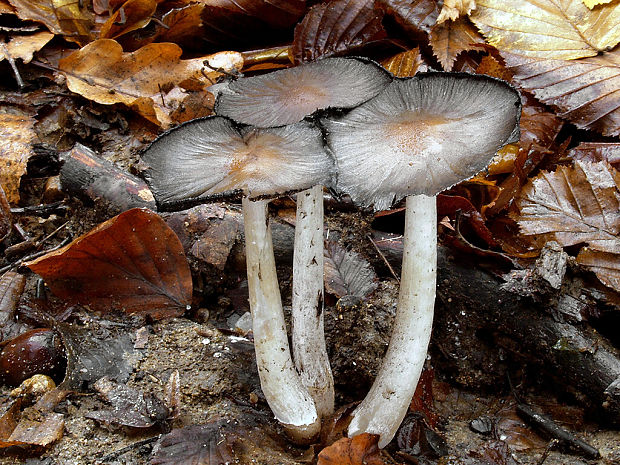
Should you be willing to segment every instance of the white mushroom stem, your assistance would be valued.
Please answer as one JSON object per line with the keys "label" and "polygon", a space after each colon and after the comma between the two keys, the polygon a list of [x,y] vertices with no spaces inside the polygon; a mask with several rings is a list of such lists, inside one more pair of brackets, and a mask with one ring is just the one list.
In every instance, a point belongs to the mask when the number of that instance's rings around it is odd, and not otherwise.
{"label": "white mushroom stem", "polygon": [[267,214],[267,200],[253,201],[243,197],[242,203],[243,207],[249,296],[250,307],[253,319],[253,335],[259,376],[263,393],[277,420],[284,425],[293,439],[302,442],[308,441],[317,435],[320,429],[320,423],[314,402],[303,384],[291,358],[276,271],[271,232]]}
{"label": "white mushroom stem", "polygon": [[436,287],[437,240],[436,221],[436,196],[417,195],[406,198],[406,210],[403,257],[400,289],[397,310],[390,343],[381,368],[368,394],[354,412],[348,431],[350,437],[366,432],[380,435],[378,446],[384,448],[394,436],[406,413],[416,388],[425,360],[431,333]]}
{"label": "white mushroom stem", "polygon": [[298,194],[293,267],[292,314],[292,335],[293,357],[303,383],[314,400],[319,418],[331,415],[334,410],[334,383],[326,348],[324,333],[323,300],[324,291],[323,278],[323,187],[318,185]]}

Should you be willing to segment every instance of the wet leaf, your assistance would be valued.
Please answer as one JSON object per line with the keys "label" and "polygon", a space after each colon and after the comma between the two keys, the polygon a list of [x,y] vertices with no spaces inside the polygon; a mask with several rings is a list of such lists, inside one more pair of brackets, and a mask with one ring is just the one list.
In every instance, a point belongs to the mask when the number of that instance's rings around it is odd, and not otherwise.
{"label": "wet leaf", "polygon": [[418,47],[414,49],[400,53],[390,58],[385,60],[381,63],[384,68],[392,73],[393,75],[401,78],[414,76],[423,64],[423,61]]}
{"label": "wet leaf", "polygon": [[40,32],[30,35],[19,35],[12,37],[10,41],[6,44],[6,48],[2,47],[0,49],[0,61],[8,58],[7,55],[14,59],[21,59],[24,63],[28,63],[32,60],[34,52],[38,51],[46,45],[54,36],[54,34],[47,32]]}
{"label": "wet leaf", "polygon": [[620,168],[620,143],[581,142],[577,147],[570,150],[568,156],[574,160],[581,160],[591,162],[605,161],[618,169]]}
{"label": "wet leaf", "polygon": [[441,24],[448,20],[454,21],[463,16],[469,15],[472,10],[476,8],[476,0],[444,0],[442,9],[437,20],[437,24]]}
{"label": "wet leaf", "polygon": [[27,263],[29,268],[43,277],[50,288],[56,295],[68,301],[80,303],[104,312],[114,309],[121,309],[129,313],[139,313],[156,318],[172,317],[182,314],[191,301],[192,291],[191,275],[179,239],[158,215],[146,209],[131,209],[105,222],[61,249]]}
{"label": "wet leaf", "polygon": [[524,187],[517,201],[517,206],[520,212],[515,218],[520,225],[522,234],[529,235],[544,235],[564,246],[568,246],[583,243],[615,243],[620,233],[620,177],[617,171],[604,162],[592,163],[576,161],[573,167],[559,166],[555,172],[543,171]]}
{"label": "wet leaf", "polygon": [[374,271],[368,262],[355,252],[346,250],[336,243],[330,241],[324,249],[325,287],[327,292],[334,295],[339,298],[346,296],[357,296],[363,298],[367,297],[377,288],[376,277]]}
{"label": "wet leaf", "polygon": [[436,458],[448,454],[448,447],[445,441],[424,419],[421,415],[411,413],[406,416],[397,433],[397,443],[400,450],[398,455],[409,458],[419,457],[428,458]]}
{"label": "wet leaf", "polygon": [[351,438],[343,438],[339,440],[332,445],[324,449],[319,453],[317,465],[386,465],[387,463],[380,455],[380,450],[377,445],[379,436],[366,433],[364,433]]}
{"label": "wet leaf", "polygon": [[18,303],[24,289],[26,281],[25,276],[14,272],[8,272],[0,276],[0,342],[4,340],[10,332],[10,328],[13,322]]}
{"label": "wet leaf", "polygon": [[17,205],[20,198],[19,189],[21,177],[26,171],[28,159],[33,155],[31,145],[38,139],[33,129],[35,121],[31,117],[6,113],[0,115],[0,183],[6,195],[7,200],[11,204]]}
{"label": "wet leaf", "polygon": [[620,238],[615,241],[609,241],[605,244],[594,244],[591,246],[582,248],[576,259],[578,263],[593,271],[602,283],[611,288],[620,291]]}
{"label": "wet leaf", "polygon": [[466,18],[462,18],[455,21],[448,21],[434,26],[431,31],[430,36],[430,44],[436,57],[437,57],[445,71],[451,71],[457,56],[464,51],[477,49],[476,44],[481,44],[485,41]]}
{"label": "wet leaf", "polygon": [[26,418],[22,418],[16,426],[9,438],[5,441],[0,440],[0,448],[18,446],[23,449],[46,447],[62,438],[64,427],[64,417],[61,413],[48,412],[43,414],[33,415],[32,419]]}
{"label": "wet leaf", "polygon": [[132,31],[145,27],[150,21],[157,8],[157,0],[127,0],[120,8],[114,12],[102,26],[99,34],[99,38],[108,38],[112,39]]}
{"label": "wet leaf", "polygon": [[257,18],[268,23],[271,27],[278,28],[287,28],[295,24],[302,16],[306,8],[306,0],[203,0],[201,1],[210,7],[215,7],[234,12],[241,13],[249,17]]}
{"label": "wet leaf", "polygon": [[13,225],[11,212],[10,210],[10,206],[6,197],[6,196],[0,180],[0,242],[2,242],[10,233]]}
{"label": "wet leaf", "polygon": [[159,398],[151,394],[147,394],[122,384],[117,383],[105,377],[97,381],[93,386],[102,398],[112,406],[112,410],[99,410],[89,412],[84,416],[102,422],[137,428],[148,428],[169,418],[169,410]]}
{"label": "wet leaf", "polygon": [[379,3],[383,4],[387,10],[388,14],[393,15],[398,22],[407,30],[414,33],[419,33],[421,32],[428,33],[437,20],[441,7],[440,3],[436,0],[379,0]]}
{"label": "wet leaf", "polygon": [[620,30],[617,26],[620,21],[620,3],[604,5],[591,11],[579,0],[476,0],[477,8],[471,12],[470,17],[491,44],[501,51],[508,51],[526,57],[553,60],[570,60],[593,56],[611,49],[620,41]]}
{"label": "wet leaf", "polygon": [[[213,70],[220,68],[229,72],[242,68],[243,59],[240,54],[235,52],[223,52],[195,59],[181,60],[182,51],[180,47],[172,43],[149,44],[132,53],[124,53],[121,46],[112,39],[101,39],[90,44],[60,61],[60,67],[67,77],[67,85],[71,90],[99,103],[106,104],[123,103],[139,112],[145,118],[158,125],[165,126],[172,124],[170,113],[175,111],[186,96],[184,89],[185,81],[193,82],[192,89],[196,86],[204,88],[212,84],[223,73]],[[210,68],[205,66],[204,61],[208,61]]]}
{"label": "wet leaf", "polygon": [[421,413],[424,417],[426,421],[431,428],[436,428],[438,423],[439,418],[434,407],[433,383],[434,377],[434,369],[425,369],[422,373],[408,411]]}
{"label": "wet leaf", "polygon": [[82,46],[91,40],[91,32],[94,22],[94,15],[89,11],[87,3],[80,0],[10,0],[11,4],[15,9],[19,18],[25,20],[31,20],[43,23],[52,33],[65,35],[67,40],[74,41]]}
{"label": "wet leaf", "polygon": [[343,53],[385,36],[385,32],[381,23],[382,19],[382,12],[375,7],[374,0],[335,0],[331,2],[319,4],[312,7],[301,22],[296,26],[291,53],[296,63],[315,60],[319,58]]}
{"label": "wet leaf", "polygon": [[193,245],[190,252],[195,257],[205,262],[213,265],[220,270],[224,270],[228,257],[237,238],[239,233],[237,223],[226,221],[215,222],[209,226],[208,230],[199,237]]}
{"label": "wet leaf", "polygon": [[160,439],[148,464],[153,465],[216,465],[224,463],[234,463],[235,457],[231,442],[226,437],[232,428],[227,420],[218,420],[202,425],[194,425],[174,430]]}
{"label": "wet leaf", "polygon": [[470,455],[481,460],[481,465],[520,465],[513,457],[510,449],[504,441],[498,440],[486,443],[485,445],[478,450],[470,452]]}
{"label": "wet leaf", "polygon": [[157,41],[166,42],[173,42],[181,45],[184,47],[196,48],[196,38],[202,34],[202,14],[205,7],[205,3],[192,3],[179,8],[174,8],[163,15],[161,19],[163,24],[168,28],[161,28],[157,36]]}

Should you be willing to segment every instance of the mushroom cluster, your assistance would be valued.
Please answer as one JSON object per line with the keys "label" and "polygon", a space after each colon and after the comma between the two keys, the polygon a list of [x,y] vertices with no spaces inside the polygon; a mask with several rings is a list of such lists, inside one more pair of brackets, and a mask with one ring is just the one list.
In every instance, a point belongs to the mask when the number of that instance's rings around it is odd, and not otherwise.
{"label": "mushroom cluster", "polygon": [[[392,337],[380,371],[366,399],[354,410],[349,436],[366,432],[380,435],[379,447],[383,447],[392,439],[405,414],[421,373],[431,332],[436,283],[436,194],[484,169],[501,146],[518,140],[520,97],[506,82],[484,76],[455,73],[429,73],[399,80],[371,61],[354,58],[330,58],[309,64],[217,85],[216,116],[191,121],[162,135],[147,148],[142,157],[148,168],[145,174],[160,207],[170,208],[191,201],[202,201],[242,194],[248,280],[256,355],[262,390],[274,414],[296,441],[310,442],[319,432],[322,418],[334,412],[334,387],[323,332],[323,185],[350,198],[363,208],[386,209],[406,195],[405,245],[400,292]],[[294,251],[292,309],[292,358],[284,320],[266,206],[270,198],[297,191],[297,217]]]}

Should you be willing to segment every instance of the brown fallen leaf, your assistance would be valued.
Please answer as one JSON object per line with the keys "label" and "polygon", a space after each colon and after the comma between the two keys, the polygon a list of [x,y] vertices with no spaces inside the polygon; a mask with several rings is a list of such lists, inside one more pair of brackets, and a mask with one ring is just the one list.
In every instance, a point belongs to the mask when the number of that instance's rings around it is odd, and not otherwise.
{"label": "brown fallen leaf", "polygon": [[15,14],[15,11],[13,7],[9,4],[7,0],[0,0],[0,14]]}
{"label": "brown fallen leaf", "polygon": [[430,44],[434,54],[438,59],[445,71],[451,71],[457,56],[464,51],[477,49],[476,44],[483,44],[484,40],[467,18],[460,18],[454,21],[447,21],[441,24],[436,24],[432,29],[430,35]]}
{"label": "brown fallen leaf", "polygon": [[94,16],[90,11],[87,4],[81,0],[8,0],[14,8],[19,18],[23,20],[31,20],[43,23],[52,33],[64,35],[67,40],[73,41],[81,45],[88,43],[91,39],[91,30],[94,24]]}
{"label": "brown fallen leaf", "polygon": [[423,61],[418,47],[414,49],[400,53],[390,58],[385,60],[381,63],[384,68],[392,73],[394,76],[403,78],[407,77],[411,77],[416,74],[423,64]]}
{"label": "brown fallen leaf", "polygon": [[258,18],[275,28],[287,28],[293,26],[301,17],[304,13],[306,8],[306,0],[201,0],[201,2],[209,6],[245,14],[246,16]]}
{"label": "brown fallen leaf", "polygon": [[178,238],[159,216],[150,210],[136,208],[125,212],[105,222],[61,249],[48,254],[25,264],[33,271],[43,277],[50,288],[56,295],[68,301],[82,304],[104,312],[114,309],[121,309],[129,313],[140,313],[156,319],[181,315],[191,303],[192,283],[190,271]]}
{"label": "brown fallen leaf", "polygon": [[169,43],[159,43],[147,45],[134,52],[124,53],[120,44],[110,39],[100,39],[75,52],[68,57],[60,60],[60,67],[67,78],[67,85],[71,90],[99,103],[106,104],[122,103],[133,108],[150,121],[161,126],[169,126],[172,122],[170,114],[175,111],[186,96],[184,89],[192,82],[191,88],[198,86],[204,88],[212,84],[222,73],[216,70],[221,69],[227,72],[240,70],[244,60],[239,52],[221,52],[200,58],[181,60],[182,49],[177,45]]}
{"label": "brown fallen leaf", "polygon": [[491,44],[501,51],[506,51],[532,58],[556,60],[569,60],[593,56],[611,49],[620,42],[620,30],[617,26],[620,22],[620,3],[616,2],[591,10],[584,5],[581,0],[476,0],[477,8],[471,12],[470,17]]}
{"label": "brown fallen leaf", "polygon": [[5,47],[0,47],[0,61],[2,61],[9,58],[9,56],[14,59],[21,59],[24,63],[28,63],[33,59],[33,54],[45,46],[55,35],[49,32],[42,31],[31,35],[18,35],[11,38],[11,39]]}
{"label": "brown fallen leaf", "polygon": [[227,261],[230,253],[239,233],[238,228],[238,224],[230,221],[215,222],[210,226],[206,232],[201,235],[192,246],[190,253],[197,258],[205,262],[215,266],[218,270],[224,270]]}
{"label": "brown fallen leaf", "polygon": [[594,272],[600,281],[607,286],[617,291],[620,291],[620,238],[615,241],[610,241],[604,244],[594,244],[590,246],[583,247],[576,258],[577,263],[582,265]]}
{"label": "brown fallen leaf", "polygon": [[379,436],[367,433],[363,433],[352,438],[342,438],[330,446],[325,448],[319,453],[317,465],[387,465],[387,462],[380,456],[380,450],[377,445]]}
{"label": "brown fallen leaf", "polygon": [[14,272],[8,272],[0,276],[0,342],[4,341],[10,332],[14,318],[16,309],[24,289],[26,280],[25,276]]}
{"label": "brown fallen leaf", "polygon": [[375,7],[374,0],[334,0],[334,1],[313,6],[306,14],[304,18],[295,28],[294,38],[291,53],[296,63],[313,61],[319,58],[343,53],[352,49],[360,47],[369,42],[385,37],[385,32],[381,23],[383,15],[381,11]]}
{"label": "brown fallen leaf", "polygon": [[380,4],[384,5],[388,14],[394,16],[397,22],[402,25],[404,29],[417,35],[421,33],[429,33],[431,29],[435,24],[441,9],[441,4],[436,0],[379,0]]}
{"label": "brown fallen leaf", "polygon": [[610,2],[614,0],[582,0],[585,5],[589,8],[592,9],[598,5],[610,3]]}
{"label": "brown fallen leaf", "polygon": [[26,171],[28,159],[33,155],[32,148],[32,143],[36,140],[37,136],[33,129],[35,121],[31,117],[6,113],[0,115],[0,183],[10,204],[17,205],[20,198],[19,191],[20,181],[22,176]]}
{"label": "brown fallen leaf", "polygon": [[613,166],[617,169],[620,169],[620,143],[583,142],[569,151],[569,157],[574,160],[581,160],[591,162],[605,161]]}
{"label": "brown fallen leaf", "polygon": [[11,212],[9,204],[1,184],[0,185],[0,243],[8,236],[11,231],[13,225]]}
{"label": "brown fallen leaf", "polygon": [[144,27],[149,24],[156,10],[158,1],[154,0],[127,0],[119,9],[115,11],[101,27],[99,34],[99,38],[108,38],[113,39],[127,33]]}

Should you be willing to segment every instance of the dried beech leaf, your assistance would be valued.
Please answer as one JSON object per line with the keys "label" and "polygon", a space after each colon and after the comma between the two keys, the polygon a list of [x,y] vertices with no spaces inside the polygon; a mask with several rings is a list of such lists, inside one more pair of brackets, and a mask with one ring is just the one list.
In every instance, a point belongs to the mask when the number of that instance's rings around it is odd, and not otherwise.
{"label": "dried beech leaf", "polygon": [[442,9],[437,19],[437,26],[448,20],[454,21],[463,16],[469,15],[472,10],[476,8],[476,0],[444,0]]}
{"label": "dried beech leaf", "polygon": [[498,78],[504,80],[508,82],[512,82],[512,73],[501,63],[496,58],[491,55],[487,55],[481,58],[480,63],[476,69],[476,74],[483,74]]}
{"label": "dried beech leaf", "polygon": [[317,465],[387,465],[387,462],[380,455],[380,450],[377,444],[379,436],[372,434],[364,433],[351,438],[342,438],[330,446],[325,448],[319,453]]}
{"label": "dried beech leaf", "polygon": [[102,26],[99,34],[99,38],[108,38],[112,39],[132,31],[145,27],[150,21],[157,8],[157,0],[129,0],[114,12]]}
{"label": "dried beech leaf", "polygon": [[403,78],[414,76],[423,63],[423,61],[418,47],[414,49],[400,53],[390,58],[385,60],[381,63],[383,67],[395,76]]}
{"label": "dried beech leaf", "polygon": [[287,28],[293,26],[301,17],[304,13],[306,8],[306,4],[305,0],[202,0],[200,1],[210,7],[215,7],[246,15],[246,16],[256,18],[267,23],[274,28]]}
{"label": "dried beech leaf", "polygon": [[386,7],[388,13],[394,16],[397,21],[407,30],[411,32],[418,33],[422,32],[428,33],[436,22],[441,8],[440,2],[436,0],[380,0],[378,1]]}
{"label": "dried beech leaf", "polygon": [[25,276],[14,272],[7,272],[0,277],[0,342],[6,339],[10,326],[10,322],[12,322],[20,298],[24,289],[26,280]]}
{"label": "dried beech leaf", "polygon": [[20,181],[22,176],[26,171],[28,159],[33,155],[31,144],[38,139],[33,129],[35,122],[31,117],[11,114],[0,114],[0,183],[6,195],[8,202],[12,204],[17,204],[20,198],[19,191]]}
{"label": "dried beech leaf", "polygon": [[599,244],[594,244],[590,247],[584,247],[579,253],[576,259],[578,263],[588,268],[595,273],[601,282],[607,286],[617,291],[620,291],[620,237],[615,241],[611,241],[604,247],[600,247],[605,250],[599,250]]}
{"label": "dried beech leaf", "polygon": [[[156,124],[166,126],[171,123],[171,114],[186,96],[181,86],[190,80],[203,87],[210,86],[221,73],[213,70],[220,68],[227,71],[239,70],[244,62],[241,54],[234,52],[222,52],[204,57],[186,60],[180,60],[182,49],[175,44],[167,43],[149,44],[132,53],[124,53],[121,46],[112,39],[102,39],[93,42],[60,61],[60,67],[67,77],[67,85],[71,90],[99,103],[106,104],[123,103],[135,109],[144,117]],[[211,68],[205,67],[205,59]]]}
{"label": "dried beech leaf", "polygon": [[226,420],[216,420],[203,425],[194,425],[174,430],[162,437],[158,443],[148,465],[217,465],[225,463],[235,463],[235,457],[231,442],[227,437],[227,433],[235,436],[232,425]]}
{"label": "dried beech leaf", "polygon": [[325,286],[327,292],[332,294],[339,298],[346,296],[357,296],[363,298],[367,297],[377,288],[376,276],[370,264],[355,252],[346,250],[336,243],[331,242],[327,244],[324,250]]}
{"label": "dried beech leaf", "polygon": [[15,14],[15,10],[13,8],[8,2],[7,0],[0,0],[0,14]]}
{"label": "dried beech leaf", "polygon": [[438,58],[444,70],[451,71],[457,55],[464,51],[477,49],[476,44],[481,44],[485,41],[466,18],[462,18],[455,21],[448,21],[444,23],[435,25],[431,31],[430,36],[430,44],[433,50],[434,55]]}
{"label": "dried beech leaf", "polygon": [[22,449],[46,447],[58,440],[62,437],[64,429],[64,416],[59,413],[49,412],[47,413],[40,413],[32,418],[22,418],[6,441],[0,439],[0,448],[18,446]]}
{"label": "dried beech leaf", "polygon": [[175,234],[158,215],[148,210],[136,208],[125,212],[105,222],[61,249],[27,263],[30,269],[44,278],[53,293],[66,300],[79,303],[104,312],[116,308],[131,313],[147,314],[153,318],[177,316],[183,313],[191,301],[192,283],[190,271],[184,255],[182,246]]}
{"label": "dried beech leaf", "polygon": [[81,45],[88,43],[91,39],[91,30],[94,24],[94,15],[89,11],[88,3],[81,0],[10,0],[11,5],[14,7],[19,18],[23,20],[31,20],[43,23],[49,30],[55,34],[61,34],[65,35],[67,40],[74,41]]}
{"label": "dried beech leaf", "polygon": [[1,177],[0,180],[0,243],[8,236],[11,231],[13,225],[11,212],[9,204],[1,184]]}
{"label": "dried beech leaf", "polygon": [[614,0],[582,0],[585,5],[592,10],[595,6],[609,3]]}
{"label": "dried beech leaf", "polygon": [[20,35],[12,37],[8,44],[4,47],[0,47],[0,61],[8,58],[7,54],[14,59],[21,59],[24,63],[28,63],[33,59],[33,54],[45,46],[55,35],[49,32],[42,31],[31,35]]}
{"label": "dried beech leaf", "polygon": [[616,2],[590,11],[580,0],[477,0],[477,7],[470,15],[471,19],[481,31],[490,43],[501,51],[506,51],[533,58],[556,60],[567,60],[594,56],[612,48],[620,41],[620,3]]}
{"label": "dried beech leaf", "polygon": [[620,143],[581,142],[577,147],[570,150],[569,155],[573,160],[581,160],[591,162],[605,161],[618,169],[620,168]]}
{"label": "dried beech leaf", "polygon": [[524,235],[546,235],[563,246],[602,241],[616,241],[620,231],[620,177],[617,171],[604,162],[592,163],[576,161],[573,167],[560,166],[555,172],[542,172],[524,187],[517,201],[520,214],[514,216]]}
{"label": "dried beech leaf", "polygon": [[156,36],[157,41],[166,42],[173,42],[181,45],[185,48],[186,47],[196,48],[196,37],[202,35],[202,14],[205,7],[205,3],[194,3],[178,8],[174,8],[164,14],[161,19],[162,23],[168,28],[161,28]]}
{"label": "dried beech leaf", "polygon": [[381,23],[382,19],[382,12],[375,7],[374,0],[335,0],[331,2],[319,4],[312,7],[301,22],[296,26],[292,48],[292,55],[296,63],[307,61],[313,61],[319,58],[342,53],[361,46],[367,43],[384,37],[385,32]]}
{"label": "dried beech leaf", "polygon": [[620,53],[620,49],[599,56],[575,60],[533,59],[524,56],[502,51],[508,70],[514,74],[514,79],[520,87],[533,93],[538,100],[557,109],[557,115],[573,122],[579,128],[592,129],[611,136],[620,134]]}

